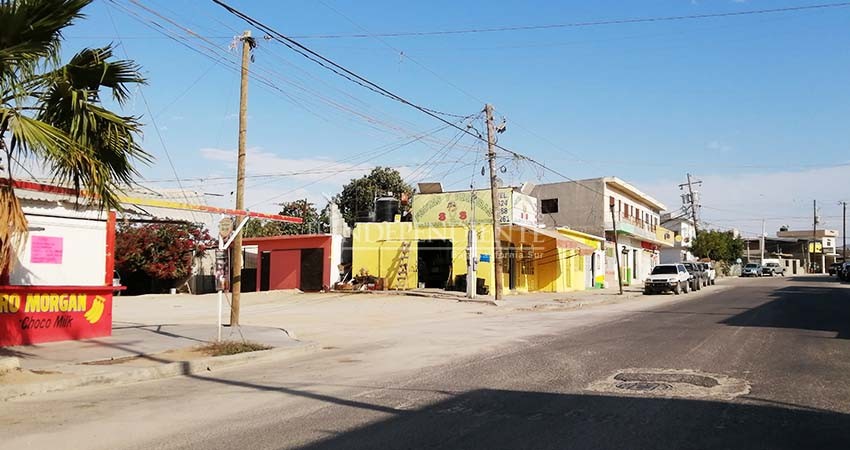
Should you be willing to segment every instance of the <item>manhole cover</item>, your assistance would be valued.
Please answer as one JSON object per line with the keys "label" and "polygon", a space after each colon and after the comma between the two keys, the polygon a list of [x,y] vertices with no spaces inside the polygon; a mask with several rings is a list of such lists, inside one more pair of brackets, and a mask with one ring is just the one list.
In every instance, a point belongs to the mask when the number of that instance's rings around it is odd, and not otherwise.
{"label": "manhole cover", "polygon": [[633,391],[658,391],[669,390],[673,388],[673,386],[669,384],[665,383],[648,381],[637,381],[635,382],[624,382],[616,384],[616,388],[621,389]]}
{"label": "manhole cover", "polygon": [[714,374],[685,369],[664,369],[630,368],[616,371],[606,378],[590,384],[588,390],[608,393],[668,397],[713,398],[730,399],[748,393],[751,386],[744,380],[729,377],[724,375]]}

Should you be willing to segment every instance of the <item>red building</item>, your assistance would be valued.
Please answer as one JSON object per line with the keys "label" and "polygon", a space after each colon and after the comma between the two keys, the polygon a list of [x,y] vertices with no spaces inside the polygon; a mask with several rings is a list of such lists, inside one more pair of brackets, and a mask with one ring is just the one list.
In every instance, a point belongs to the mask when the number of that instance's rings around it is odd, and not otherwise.
{"label": "red building", "polygon": [[[250,246],[256,246],[256,290],[263,291],[285,289],[299,289],[303,291],[318,291],[330,286],[335,282],[338,275],[337,266],[340,262],[341,246],[341,237],[328,234],[314,234],[312,235],[293,235],[243,239],[243,248],[250,252]],[[252,257],[248,256],[245,261],[250,261]]]}

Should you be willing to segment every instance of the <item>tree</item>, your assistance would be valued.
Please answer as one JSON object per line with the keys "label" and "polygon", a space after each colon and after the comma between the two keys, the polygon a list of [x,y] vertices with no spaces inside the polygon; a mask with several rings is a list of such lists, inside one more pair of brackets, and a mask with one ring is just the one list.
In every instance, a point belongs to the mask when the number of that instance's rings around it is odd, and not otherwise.
{"label": "tree", "polygon": [[264,220],[251,220],[245,225],[244,234],[245,237],[260,237],[322,233],[326,231],[325,225],[328,221],[327,212],[326,208],[319,212],[314,204],[305,199],[282,203],[279,214],[288,216],[299,217],[303,219],[303,222],[299,224]]}
{"label": "tree", "polygon": [[733,261],[743,255],[744,244],[742,240],[734,236],[733,232],[729,231],[708,230],[700,232],[692,242],[691,248],[691,252],[701,258],[708,258],[719,261]]}
{"label": "tree", "polygon": [[380,166],[374,168],[369,174],[357,179],[352,179],[334,199],[339,206],[341,214],[349,225],[353,225],[359,213],[371,209],[376,196],[384,195],[391,192],[398,199],[402,194],[411,195],[414,189],[404,181],[400,173],[394,169]]}
{"label": "tree", "polygon": [[55,182],[70,185],[85,192],[104,207],[120,209],[118,197],[122,187],[130,185],[138,174],[134,162],[150,162],[150,156],[135,142],[142,129],[137,117],[119,115],[105,108],[101,101],[101,91],[107,91],[118,106],[124,106],[128,99],[131,85],[144,83],[139,67],[131,61],[113,60],[112,46],[83,50],[73,56],[67,64],[59,66],[59,50],[63,30],[83,15],[80,11],[93,0],[0,0],[0,127],[0,150],[6,161],[7,182],[0,184],[0,269],[8,264],[10,251],[19,249],[26,235],[27,223],[13,188],[12,162],[34,157],[50,170]]}
{"label": "tree", "polygon": [[169,223],[158,223],[141,225],[131,224],[120,224],[116,232],[115,264],[116,270],[123,274],[142,273],[154,280],[163,288],[172,287],[178,282],[187,279],[191,274],[193,258],[204,254],[208,248],[216,248],[217,243],[210,235],[208,231],[194,224]]}

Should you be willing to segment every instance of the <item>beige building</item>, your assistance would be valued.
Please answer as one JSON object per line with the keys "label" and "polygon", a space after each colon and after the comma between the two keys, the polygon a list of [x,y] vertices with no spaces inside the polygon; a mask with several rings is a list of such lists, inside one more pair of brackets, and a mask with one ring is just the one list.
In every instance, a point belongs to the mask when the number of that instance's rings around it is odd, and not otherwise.
{"label": "beige building", "polygon": [[[540,220],[548,227],[565,227],[593,235],[606,237],[606,285],[616,284],[616,264],[619,257],[624,283],[629,284],[643,281],[655,265],[660,263],[660,249],[674,247],[674,233],[660,225],[660,212],[666,209],[664,204],[618,177],[604,177],[592,179],[537,185],[531,193],[540,200]],[[613,248],[615,232],[619,241],[619,248]],[[614,209],[614,218],[612,222],[611,203]]]}

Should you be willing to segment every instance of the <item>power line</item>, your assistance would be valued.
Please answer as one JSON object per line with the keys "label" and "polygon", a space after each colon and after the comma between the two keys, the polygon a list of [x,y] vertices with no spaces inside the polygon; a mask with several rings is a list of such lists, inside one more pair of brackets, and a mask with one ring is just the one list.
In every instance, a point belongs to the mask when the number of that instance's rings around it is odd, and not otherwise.
{"label": "power line", "polygon": [[846,7],[850,6],[850,2],[839,2],[822,4],[778,8],[750,10],[721,13],[714,13],[637,18],[614,19],[594,21],[553,24],[491,27],[448,30],[426,31],[410,31],[375,33],[350,33],[330,34],[296,35],[290,37],[294,39],[332,39],[355,38],[433,36],[523,31],[615,25],[695,20],[769,14],[795,12],[811,10]]}
{"label": "power line", "polygon": [[[178,185],[183,194],[184,198],[187,203],[191,203],[188,194],[184,189],[179,177],[167,146],[158,126],[149,104],[143,90],[139,89],[139,93],[142,99],[146,109],[150,117],[150,119],[170,167],[176,179]],[[107,13],[116,35],[120,35],[117,26],[109,8],[106,8]],[[126,49],[122,43],[121,47],[124,54],[127,59],[130,59]],[[197,222],[195,212],[190,210],[193,221]],[[119,36],[119,43],[122,42]]]}
{"label": "power line", "polygon": [[[118,4],[116,0],[110,0],[114,5],[123,9],[135,19],[144,25],[168,37],[183,46],[203,56],[215,61],[223,59],[232,64],[223,66],[227,69],[238,73],[239,69],[235,66],[236,62],[227,60],[228,54],[224,52],[224,57],[220,56],[220,50],[216,44],[158,12],[147,7],[134,0],[130,0],[133,5],[140,10],[157,17],[180,29],[190,37],[201,37],[203,50],[199,50],[180,39],[186,39],[182,35],[179,39],[171,34],[166,27],[152,20],[143,18],[123,5]],[[342,111],[363,118],[367,124],[376,124],[394,132],[400,132],[404,135],[411,136],[417,133],[395,124],[371,116],[367,113],[356,110],[356,107],[343,105],[315,91],[288,80],[278,72],[260,67],[258,69],[271,74],[298,89],[311,95],[307,100],[311,101],[316,98],[326,104]],[[261,85],[279,95],[283,96],[297,106],[325,121],[330,122],[330,120],[321,116],[295,99],[292,95],[279,87],[267,78],[259,74],[254,69],[249,69],[250,74],[259,81]],[[304,70],[292,65],[303,72]],[[377,128],[374,128],[379,131],[384,131]],[[208,44],[205,48],[204,43]]]}
{"label": "power line", "polygon": [[[219,0],[211,0],[232,14],[266,33],[270,39],[276,40],[297,53],[343,78],[381,95],[411,107],[446,124],[480,140],[485,140],[480,136],[451,122],[440,116],[440,112],[417,104],[386,89],[312,50],[291,38],[286,36],[261,22]],[[519,159],[525,160],[570,181],[576,182],[579,186],[604,196],[604,193],[581,183],[552,168],[530,157],[504,147],[495,143],[495,147],[508,153]]]}

